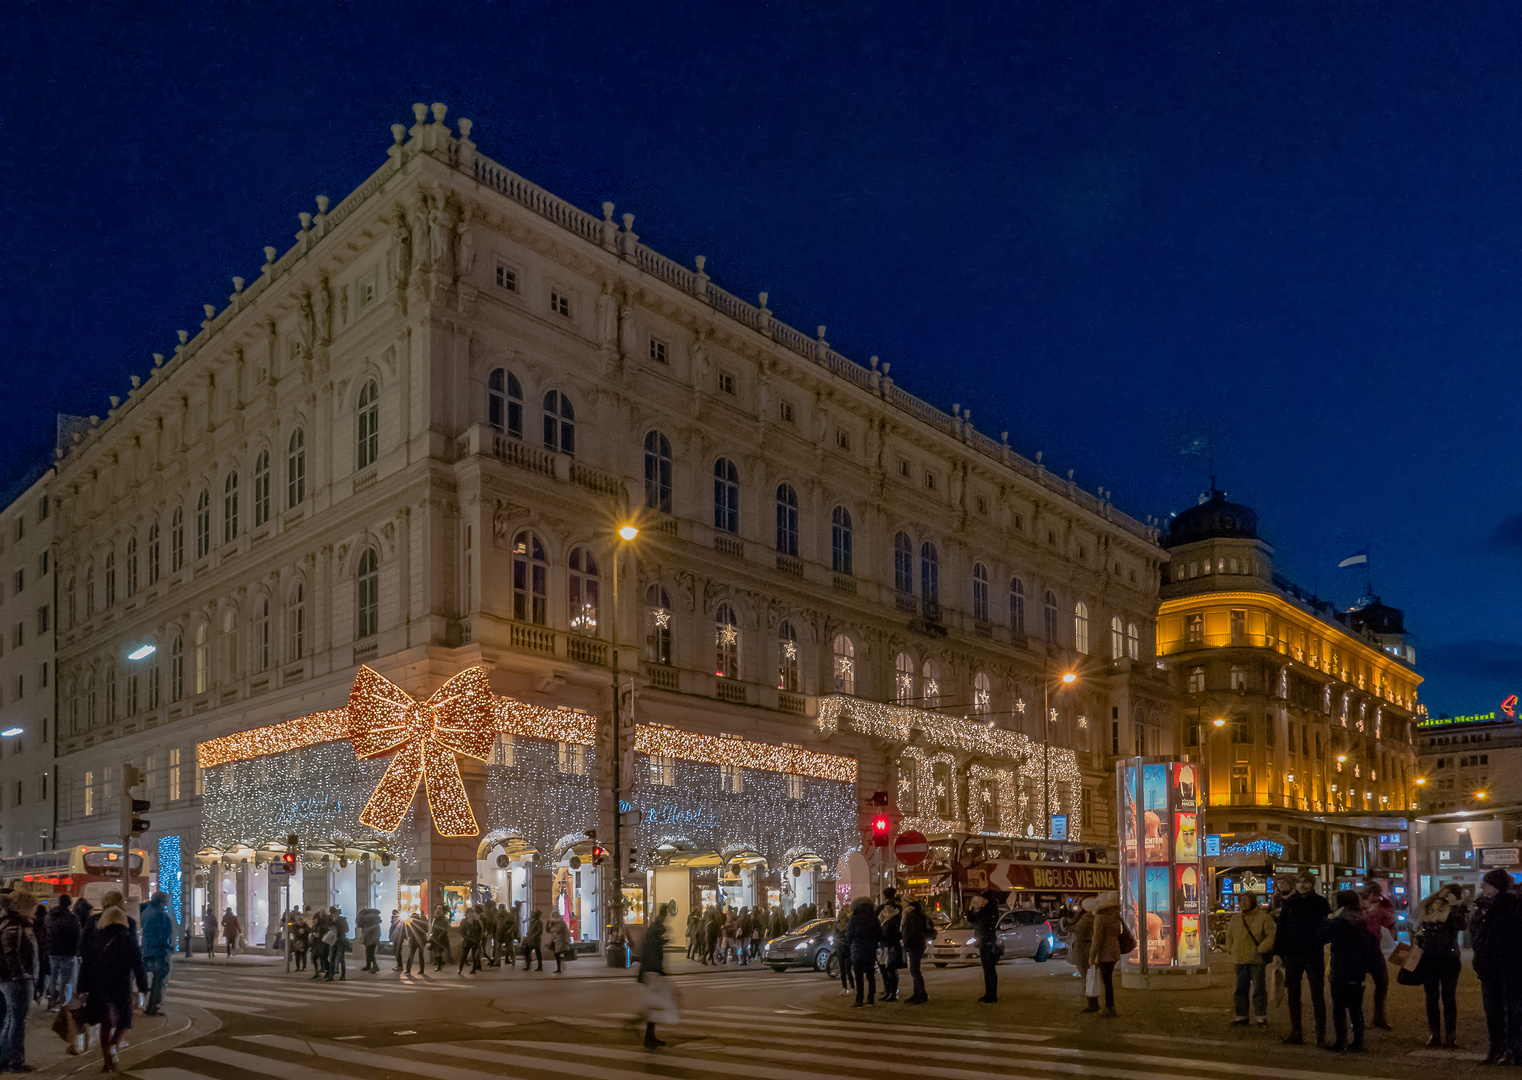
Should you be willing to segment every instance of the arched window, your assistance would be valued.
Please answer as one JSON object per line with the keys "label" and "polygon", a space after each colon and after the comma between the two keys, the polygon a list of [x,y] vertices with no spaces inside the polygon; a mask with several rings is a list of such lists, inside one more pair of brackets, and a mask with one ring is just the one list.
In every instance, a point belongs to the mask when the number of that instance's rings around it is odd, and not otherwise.
{"label": "arched window", "polygon": [[900,652],[895,658],[895,699],[899,705],[911,705],[914,697],[914,663],[911,657],[906,653]]}
{"label": "arched window", "polygon": [[236,682],[239,676],[237,632],[237,615],[235,611],[229,610],[223,614],[222,633],[220,646],[222,673],[222,681],[224,685]]}
{"label": "arched window", "polygon": [[599,569],[593,553],[588,549],[577,547],[571,551],[569,559],[569,627],[572,632],[587,636],[595,636],[598,630],[600,589]]}
{"label": "arched window", "polygon": [[776,549],[779,553],[796,558],[798,554],[798,500],[795,490],[788,483],[783,483],[778,486],[776,493]]}
{"label": "arched window", "polygon": [[1138,626],[1134,622],[1127,625],[1127,654],[1132,661],[1140,661],[1140,636]]}
{"label": "arched window", "polygon": [[378,461],[378,385],[374,379],[369,379],[363,386],[357,399],[356,414],[356,469],[366,468]]}
{"label": "arched window", "polygon": [[184,669],[183,638],[177,634],[172,641],[170,652],[170,701],[178,701],[184,696]]}
{"label": "arched window", "polygon": [[1074,612],[1074,648],[1078,653],[1089,654],[1089,614],[1087,606],[1082,601],[1075,603]]}
{"label": "arched window", "polygon": [[270,497],[271,475],[269,450],[264,449],[256,457],[253,481],[253,493],[254,525],[257,529],[270,520],[271,501]]}
{"label": "arched window", "polygon": [[647,590],[645,600],[648,626],[646,656],[651,663],[669,666],[672,662],[672,643],[671,616],[669,596],[661,586],[653,584]]}
{"label": "arched window", "polygon": [[206,692],[209,688],[210,670],[210,645],[208,624],[202,622],[197,626],[195,636],[194,671],[194,692],[199,695]]}
{"label": "arched window", "polygon": [[230,543],[238,537],[239,508],[238,475],[234,470],[227,475],[224,484],[223,530],[223,544]]}
{"label": "arched window", "polygon": [[921,546],[921,594],[925,618],[939,618],[938,587],[938,553],[934,544],[926,540]]}
{"label": "arched window", "polygon": [[490,426],[497,432],[521,439],[523,430],[522,425],[523,403],[521,387],[515,375],[502,368],[496,368],[490,373],[488,396],[488,418]]}
{"label": "arched window", "polygon": [[1110,627],[1110,636],[1111,656],[1112,660],[1119,660],[1124,656],[1125,646],[1124,632],[1122,621],[1119,616],[1112,616]]}
{"label": "arched window", "polygon": [[513,544],[513,616],[516,621],[545,625],[547,621],[547,562],[542,544],[536,534],[526,530],[518,533]]}
{"label": "arched window", "polygon": [[836,693],[855,695],[854,646],[850,638],[843,634],[835,635],[832,645],[833,661],[833,685]]}
{"label": "arched window", "polygon": [[357,600],[357,620],[356,639],[374,636],[378,628],[379,589],[378,556],[374,548],[366,548],[359,556],[356,572]]}
{"label": "arched window", "polygon": [[204,489],[198,495],[195,527],[196,531],[195,558],[203,558],[209,553],[210,539],[210,514],[209,491]]}
{"label": "arched window", "polygon": [[287,463],[287,487],[288,509],[297,506],[304,502],[305,488],[305,459],[304,430],[298,427],[292,434],[288,442]]}
{"label": "arched window", "polygon": [[1049,645],[1057,643],[1058,638],[1058,612],[1055,594],[1051,590],[1047,590],[1044,595],[1043,611],[1045,640]]}
{"label": "arched window", "polygon": [[85,578],[85,605],[87,618],[93,617],[96,607],[95,574],[93,563],[87,567]]}
{"label": "arched window", "polygon": [[644,449],[645,507],[663,513],[672,513],[672,484],[673,462],[670,441],[659,431],[651,431],[645,436]]}
{"label": "arched window", "polygon": [[551,390],[545,394],[543,408],[544,447],[574,457],[575,447],[575,417],[573,405],[567,396],[559,391]]}
{"label": "arched window", "polygon": [[116,589],[115,555],[114,550],[108,550],[105,555],[104,562],[104,606],[107,610],[114,605]]}
{"label": "arched window", "polygon": [[778,627],[778,690],[796,693],[799,689],[799,655],[798,634],[789,620],[782,620]]}
{"label": "arched window", "polygon": [[150,588],[158,582],[160,575],[160,526],[156,519],[149,525],[146,556],[147,582]]}
{"label": "arched window", "polygon": [[290,593],[286,608],[286,654],[288,663],[300,662],[304,655],[305,612],[303,583],[297,582]]}
{"label": "arched window", "polygon": [[126,540],[124,565],[125,577],[125,597],[130,598],[136,594],[138,584],[138,547],[136,537],[132,536]]}
{"label": "arched window", "polygon": [[852,525],[849,512],[844,506],[836,506],[832,513],[832,532],[831,536],[832,560],[832,569],[836,573],[848,576],[853,576]]}
{"label": "arched window", "polygon": [[271,659],[271,647],[270,604],[268,597],[263,597],[257,602],[253,646],[254,671],[261,672],[268,670]]}
{"label": "arched window", "polygon": [[973,616],[976,623],[986,626],[989,622],[989,584],[987,568],[980,562],[974,564],[972,578]]}
{"label": "arched window", "polygon": [[923,707],[927,709],[937,709],[941,707],[942,699],[940,680],[940,669],[938,663],[932,659],[926,659],[922,668],[922,691]]}
{"label": "arched window", "polygon": [[719,605],[715,615],[715,675],[722,678],[735,679],[740,678],[740,625],[736,614],[730,603],[724,602]]}
{"label": "arched window", "polygon": [[913,595],[913,543],[907,533],[900,531],[895,535],[894,546],[894,558],[895,588],[898,593],[908,597]]}
{"label": "arched window", "polygon": [[184,530],[183,507],[176,507],[172,515],[171,523],[170,554],[170,568],[172,573],[179,571],[183,567],[184,545]]}
{"label": "arched window", "polygon": [[973,686],[973,707],[975,714],[986,715],[991,715],[991,682],[989,676],[983,672],[979,672],[974,675]]}
{"label": "arched window", "polygon": [[731,460],[721,457],[714,462],[714,526],[716,530],[734,535],[738,535],[738,470]]}
{"label": "arched window", "polygon": [[1010,618],[1012,632],[1017,641],[1025,636],[1025,596],[1023,583],[1019,577],[1012,577],[1010,584]]}
{"label": "arched window", "polygon": [[67,602],[68,628],[73,629],[77,623],[77,585],[76,578],[71,575],[67,583]]}
{"label": "arched window", "polygon": [[86,683],[86,704],[85,719],[87,728],[92,728],[98,723],[98,704],[96,684],[96,673],[92,670],[87,674]]}

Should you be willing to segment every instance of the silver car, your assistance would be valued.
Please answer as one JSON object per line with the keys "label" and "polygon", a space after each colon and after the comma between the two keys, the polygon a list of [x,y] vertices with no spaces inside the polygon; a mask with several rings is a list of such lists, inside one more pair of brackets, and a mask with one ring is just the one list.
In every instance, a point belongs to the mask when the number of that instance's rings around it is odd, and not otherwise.
{"label": "silver car", "polygon": [[760,959],[775,971],[781,972],[790,968],[803,968],[815,970],[825,970],[835,950],[835,922],[831,919],[819,919],[799,926],[785,935],[765,942]]}
{"label": "silver car", "polygon": [[[1043,963],[1049,959],[1055,946],[1055,934],[1044,912],[1033,908],[1020,908],[1003,913],[996,926],[996,938],[1003,946],[1002,959],[1029,958]],[[937,967],[980,963],[976,929],[962,921],[937,933],[926,958]]]}

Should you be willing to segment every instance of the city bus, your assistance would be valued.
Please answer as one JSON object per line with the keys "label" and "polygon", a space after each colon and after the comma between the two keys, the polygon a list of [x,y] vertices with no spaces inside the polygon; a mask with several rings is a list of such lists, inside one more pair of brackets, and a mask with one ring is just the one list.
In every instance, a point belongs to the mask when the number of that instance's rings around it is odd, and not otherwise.
{"label": "city bus", "polygon": [[122,890],[126,898],[129,914],[146,898],[148,885],[148,857],[146,851],[135,849],[130,853],[130,890],[123,891],[121,846],[79,846],[0,859],[0,885],[19,891],[31,893],[44,903],[58,896],[83,897],[98,911],[106,894]]}

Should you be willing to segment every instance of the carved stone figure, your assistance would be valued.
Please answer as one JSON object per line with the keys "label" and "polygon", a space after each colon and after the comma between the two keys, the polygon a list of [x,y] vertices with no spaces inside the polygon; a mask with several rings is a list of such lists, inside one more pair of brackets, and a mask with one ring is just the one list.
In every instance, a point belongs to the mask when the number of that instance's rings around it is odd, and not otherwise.
{"label": "carved stone figure", "polygon": [[492,520],[492,528],[493,542],[498,546],[506,546],[509,541],[508,537],[511,527],[510,517],[512,508],[501,499],[496,499]]}
{"label": "carved stone figure", "polygon": [[309,291],[303,290],[299,302],[298,332],[304,355],[310,357],[315,340],[315,319],[311,295]]}
{"label": "carved stone figure", "polygon": [[431,248],[428,232],[428,202],[426,194],[420,193],[412,212],[411,227],[411,241],[410,246],[416,270],[425,270],[433,263],[430,256]]}
{"label": "carved stone figure", "polygon": [[396,286],[404,287],[408,281],[411,265],[411,243],[406,221],[405,213],[401,207],[396,208],[390,245],[388,252],[388,272],[391,280]]}
{"label": "carved stone figure", "polygon": [[475,239],[470,227],[471,207],[467,204],[464,209],[461,219],[456,228],[457,238],[457,268],[459,277],[464,278],[470,273],[475,255]]}
{"label": "carved stone figure", "polygon": [[429,216],[430,245],[431,261],[437,271],[447,277],[450,270],[450,249],[453,232],[443,197],[435,196]]}
{"label": "carved stone figure", "polygon": [[316,338],[319,343],[326,344],[331,343],[332,333],[332,318],[333,296],[327,274],[321,274],[319,280],[319,286],[315,300]]}
{"label": "carved stone figure", "polygon": [[612,293],[612,283],[604,283],[602,292],[597,301],[597,309],[600,344],[605,348],[610,348],[614,345],[617,328],[617,305]]}

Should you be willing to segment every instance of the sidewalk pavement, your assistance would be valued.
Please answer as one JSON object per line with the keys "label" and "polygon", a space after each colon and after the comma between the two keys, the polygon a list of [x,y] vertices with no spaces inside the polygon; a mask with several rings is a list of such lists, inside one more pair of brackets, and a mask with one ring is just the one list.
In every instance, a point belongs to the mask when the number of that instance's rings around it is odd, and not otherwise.
{"label": "sidewalk pavement", "polygon": [[[173,957],[174,966],[206,967],[213,968],[230,967],[249,974],[272,975],[285,974],[285,957],[279,954],[243,953],[228,958],[220,955],[210,959],[203,954],[188,957],[178,953]],[[667,974],[676,976],[730,972],[736,974],[768,970],[759,958],[744,966],[738,963],[707,965],[687,959],[684,952],[667,950],[665,963]],[[564,965],[564,977],[581,978],[602,978],[628,976],[637,973],[637,963],[628,968],[610,968],[601,954],[581,954]],[[435,973],[430,966],[430,975],[446,975],[465,979],[456,973],[457,955],[452,963],[446,963],[441,972]],[[382,975],[395,972],[394,957],[379,957]],[[504,974],[501,968],[484,968],[483,973]],[[364,978],[363,972],[357,977],[351,967],[350,981]],[[548,959],[546,970],[553,970],[553,959]]]}
{"label": "sidewalk pavement", "polygon": [[[52,1027],[56,1014],[39,1002],[29,1013],[26,1037],[26,1061],[36,1069],[35,1076],[52,1080],[88,1073],[100,1073],[102,1061],[98,1039],[98,1029],[92,1028],[87,1049],[81,1054],[68,1054],[68,1045],[53,1032]],[[119,1053],[124,1070],[130,1071],[131,1063],[144,1060],[166,1048],[210,1034],[221,1026],[216,1017],[202,1009],[181,1007],[154,1018],[135,1012],[132,1025],[125,1037],[126,1046]]]}

